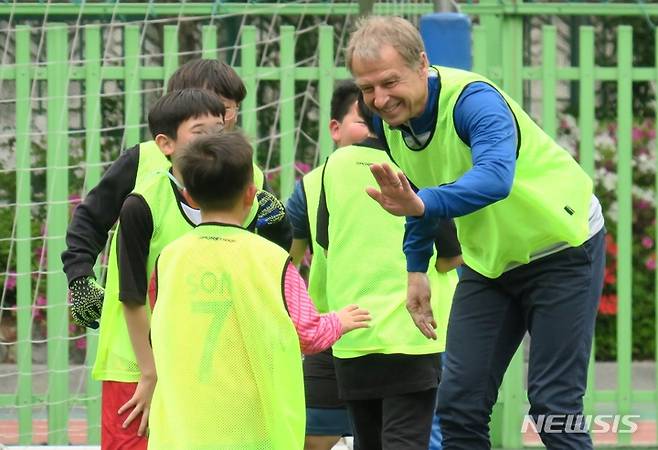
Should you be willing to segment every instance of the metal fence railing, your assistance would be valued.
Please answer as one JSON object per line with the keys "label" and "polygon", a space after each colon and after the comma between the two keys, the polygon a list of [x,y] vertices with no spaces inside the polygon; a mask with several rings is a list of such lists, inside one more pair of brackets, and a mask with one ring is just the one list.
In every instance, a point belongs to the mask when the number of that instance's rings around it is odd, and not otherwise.
{"label": "metal fence railing", "polygon": [[[85,190],[94,186],[101,177],[102,99],[107,81],[122,84],[124,146],[136,144],[143,138],[144,82],[164,82],[179,65],[179,24],[162,26],[162,64],[144,64],[140,24],[120,23],[119,19],[178,17],[210,18],[216,15],[288,15],[343,16],[359,14],[357,3],[296,3],[282,4],[210,2],[206,3],[68,3],[0,3],[0,18],[9,22],[6,42],[13,42],[14,62],[0,66],[0,83],[12,83],[15,124],[7,124],[14,134],[16,197],[0,201],[15,203],[13,242],[17,320],[16,357],[17,388],[14,394],[0,394],[0,408],[15,408],[20,444],[32,443],[34,407],[46,404],[50,444],[67,444],[71,405],[85,405],[89,443],[99,443],[99,384],[88,378],[84,394],[72,395],[69,389],[69,315],[66,295],[67,287],[60,260],[69,215],[70,137],[75,132],[84,140]],[[523,101],[528,82],[541,86],[540,123],[550,136],[558,136],[560,106],[556,87],[563,82],[578,84],[578,103],[579,161],[592,177],[596,167],[597,89],[602,81],[616,84],[616,204],[619,212],[615,231],[617,246],[616,389],[597,390],[592,366],[585,403],[588,414],[596,414],[602,404],[613,404],[617,415],[631,414],[634,404],[648,404],[658,413],[658,389],[637,390],[632,387],[633,270],[644,270],[634,261],[633,144],[633,84],[640,82],[658,83],[658,45],[654,66],[634,66],[634,46],[649,44],[633,42],[632,26],[617,27],[616,65],[599,66],[595,60],[596,28],[587,25],[577,28],[578,54],[576,64],[565,65],[558,62],[557,27],[545,24],[540,31],[541,62],[524,61],[524,20],[534,16],[590,16],[658,19],[658,5],[641,3],[531,3],[503,0],[482,0],[458,5],[477,22],[473,29],[473,70],[486,75],[517,100]],[[334,80],[350,77],[346,68],[335,65],[342,48],[335,48],[334,36],[344,31],[324,24],[317,27],[317,57],[308,64],[296,61],[298,30],[289,24],[278,28],[278,65],[262,65],[258,57],[259,29],[251,24],[240,28],[240,62],[235,66],[250,93],[242,105],[241,126],[251,137],[259,134],[259,81],[276,83],[279,94],[277,133],[281,196],[288,197],[295,183],[295,132],[299,112],[294,101],[301,80],[317,83],[318,123],[327,124]],[[36,83],[43,88],[47,121],[44,201],[47,205],[45,236],[46,250],[48,389],[45,395],[34,394],[31,331],[34,298],[32,244],[35,238],[32,211],[34,205],[32,124]],[[508,369],[491,425],[494,444],[513,449],[524,445],[521,424],[526,408],[523,354],[519,351]],[[104,65],[101,23],[84,24],[78,54],[69,39],[69,30],[79,18],[114,20],[122,32],[121,43],[123,57],[118,64]],[[376,3],[373,12],[384,14],[420,14],[432,12],[432,3]],[[75,96],[81,102],[84,130],[70,129],[70,83],[79,81],[82,91]],[[219,48],[217,25],[207,24],[202,27],[201,56],[214,59]],[[322,158],[334,148],[327,127],[319,125],[316,138]],[[41,64],[31,59],[36,36],[44,39],[46,59]],[[19,23],[43,15],[46,7],[49,20],[42,31]],[[97,333],[87,332],[87,366],[93,363]],[[617,435],[618,446],[632,445],[630,433]],[[658,319],[652,334],[658,337]],[[656,155],[656,140],[649,151]],[[654,282],[653,303],[658,301]],[[658,231],[651,237],[658,243]]]}

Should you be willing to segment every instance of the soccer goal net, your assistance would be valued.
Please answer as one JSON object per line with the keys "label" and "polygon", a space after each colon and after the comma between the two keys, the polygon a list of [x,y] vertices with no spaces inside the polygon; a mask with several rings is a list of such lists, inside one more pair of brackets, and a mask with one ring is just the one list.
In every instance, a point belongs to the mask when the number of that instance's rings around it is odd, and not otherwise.
{"label": "soccer goal net", "polygon": [[[194,58],[217,58],[234,67],[246,85],[247,95],[239,110],[239,125],[253,141],[257,161],[275,192],[285,199],[293,190],[295,179],[318,163],[334,149],[328,128],[332,90],[336,80],[349,78],[342,53],[361,6],[373,7],[376,13],[401,15],[416,21],[420,14],[432,11],[432,2],[420,2],[294,1],[250,2],[218,1],[201,2],[52,1],[0,3],[0,444],[93,444],[99,442],[100,384],[90,378],[98,335],[71,322],[67,298],[67,283],[60,257],[65,247],[65,233],[73,210],[123,150],[150,138],[146,121],[149,108],[162,93],[167,80],[177,67]],[[97,278],[103,281],[106,256],[98,257]]]}

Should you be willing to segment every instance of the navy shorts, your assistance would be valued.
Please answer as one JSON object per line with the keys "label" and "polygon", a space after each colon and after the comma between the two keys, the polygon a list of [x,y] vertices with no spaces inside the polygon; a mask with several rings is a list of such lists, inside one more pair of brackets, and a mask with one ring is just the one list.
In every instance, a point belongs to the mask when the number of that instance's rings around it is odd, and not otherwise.
{"label": "navy shorts", "polygon": [[346,408],[306,408],[306,435],[311,436],[352,436],[352,428],[348,413]]}

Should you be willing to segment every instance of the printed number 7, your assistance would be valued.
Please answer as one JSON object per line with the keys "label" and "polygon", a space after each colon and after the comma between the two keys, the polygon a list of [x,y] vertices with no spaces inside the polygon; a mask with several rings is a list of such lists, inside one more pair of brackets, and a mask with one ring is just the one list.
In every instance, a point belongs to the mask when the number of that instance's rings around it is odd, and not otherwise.
{"label": "printed number 7", "polygon": [[214,351],[216,347],[220,332],[232,303],[229,299],[228,301],[200,302],[193,302],[191,306],[193,313],[207,314],[211,314],[212,318],[210,324],[199,366],[198,377],[200,382],[208,382],[212,371],[211,363]]}

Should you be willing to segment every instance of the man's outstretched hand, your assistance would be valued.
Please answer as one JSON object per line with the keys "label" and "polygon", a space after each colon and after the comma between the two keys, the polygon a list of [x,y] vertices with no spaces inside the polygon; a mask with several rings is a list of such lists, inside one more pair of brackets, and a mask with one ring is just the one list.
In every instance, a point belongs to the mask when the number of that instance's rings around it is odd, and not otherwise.
{"label": "man's outstretched hand", "polygon": [[438,339],[435,330],[438,327],[434,318],[430,302],[431,296],[429,281],[427,274],[422,272],[408,272],[407,301],[406,307],[418,329],[429,339]]}
{"label": "man's outstretched hand", "polygon": [[368,195],[380,204],[385,210],[394,215],[399,216],[423,216],[425,208],[423,203],[419,196],[413,191],[405,175],[401,172],[395,172],[388,164],[373,164],[369,167],[379,186],[380,191],[372,187],[365,188]]}

